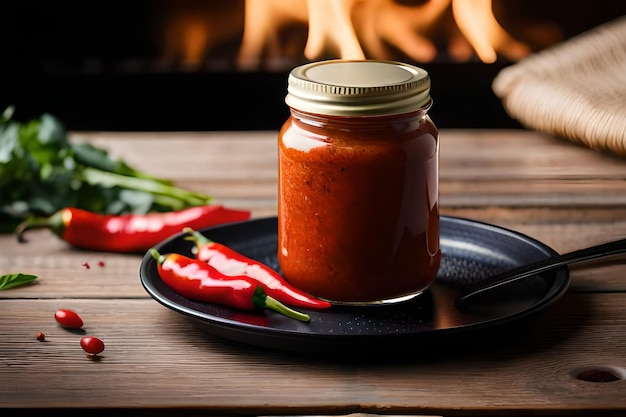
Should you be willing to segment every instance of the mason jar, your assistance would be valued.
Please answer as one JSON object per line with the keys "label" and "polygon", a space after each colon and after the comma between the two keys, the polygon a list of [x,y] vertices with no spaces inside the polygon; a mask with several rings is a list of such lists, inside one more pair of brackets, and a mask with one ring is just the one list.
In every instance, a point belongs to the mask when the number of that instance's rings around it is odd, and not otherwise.
{"label": "mason jar", "polygon": [[435,279],[440,263],[438,189],[439,138],[437,129],[428,114],[431,104],[429,75],[424,69],[399,62],[375,60],[330,60],[310,63],[293,69],[289,75],[286,101],[291,113],[278,134],[278,260],[282,274],[289,282],[313,295],[338,304],[362,305],[397,302],[415,297],[427,289]]}

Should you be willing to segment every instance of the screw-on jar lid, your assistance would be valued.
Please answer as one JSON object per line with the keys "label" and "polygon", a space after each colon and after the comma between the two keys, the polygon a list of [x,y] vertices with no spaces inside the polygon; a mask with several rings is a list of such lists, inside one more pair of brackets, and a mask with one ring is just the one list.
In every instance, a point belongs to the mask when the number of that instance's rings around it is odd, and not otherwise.
{"label": "screw-on jar lid", "polygon": [[292,70],[288,79],[288,93],[285,100],[288,106],[306,112],[326,115],[355,116],[399,114],[417,110],[430,103],[430,77],[424,69],[401,62],[376,60],[330,60],[305,64]]}

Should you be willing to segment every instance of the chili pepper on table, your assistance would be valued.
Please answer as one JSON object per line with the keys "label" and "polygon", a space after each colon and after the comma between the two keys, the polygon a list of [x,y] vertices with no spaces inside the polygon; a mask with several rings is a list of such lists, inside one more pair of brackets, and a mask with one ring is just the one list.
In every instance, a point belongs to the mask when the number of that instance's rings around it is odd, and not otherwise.
{"label": "chili pepper on table", "polygon": [[276,271],[263,263],[248,257],[223,244],[211,240],[199,232],[190,227],[186,227],[182,230],[190,235],[187,239],[194,242],[197,250],[196,258],[207,263],[226,275],[244,275],[258,282],[263,287],[267,294],[286,304],[300,307],[321,309],[331,307],[331,303],[314,297],[290,284]]}
{"label": "chili pepper on table", "polygon": [[199,301],[215,303],[229,306],[243,310],[251,310],[267,308],[289,317],[302,321],[309,321],[310,317],[306,314],[293,310],[265,293],[262,287],[255,281],[246,276],[228,276],[202,261],[178,253],[160,254],[157,249],[151,248],[149,252],[157,262],[157,268],[159,275],[165,284],[179,294],[187,298]]}
{"label": "chili pepper on table", "polygon": [[250,218],[250,211],[233,209],[220,205],[206,205],[193,207],[177,211],[165,212],[155,212],[144,214],[104,215],[72,207],[65,208],[46,218],[40,219],[30,219],[23,222],[16,229],[17,238],[21,242],[25,242],[24,233],[28,230],[38,228],[48,228],[59,237],[75,247],[92,250],[127,253],[132,252],[144,252],[153,246],[176,233],[180,233],[185,226],[202,228],[224,223],[246,220]]}

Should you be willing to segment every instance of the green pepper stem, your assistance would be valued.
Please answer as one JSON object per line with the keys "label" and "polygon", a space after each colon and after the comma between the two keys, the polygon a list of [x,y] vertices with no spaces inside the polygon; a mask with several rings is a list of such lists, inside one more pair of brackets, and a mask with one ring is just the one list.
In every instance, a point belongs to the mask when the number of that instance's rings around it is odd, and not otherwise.
{"label": "green pepper stem", "polygon": [[185,240],[189,240],[194,242],[198,248],[199,248],[212,242],[212,241],[205,236],[199,232],[195,230],[190,227],[185,227],[182,232],[188,233],[190,236],[185,237]]}
{"label": "green pepper stem", "polygon": [[27,219],[22,222],[16,227],[15,232],[18,242],[23,243],[28,242],[24,236],[24,233],[28,230],[46,228],[52,230],[56,234],[60,236],[64,228],[62,217],[62,211],[58,211],[49,217],[42,218],[40,217]]}
{"label": "green pepper stem", "polygon": [[288,307],[277,300],[267,295],[261,286],[258,286],[255,291],[253,297],[253,304],[260,308],[267,308],[277,312],[291,318],[305,322],[310,321],[310,316],[304,313],[295,310]]}
{"label": "green pepper stem", "polygon": [[148,250],[150,251],[149,252],[152,256],[157,262],[159,264],[163,264],[163,263],[165,260],[165,256],[160,254],[156,249],[152,248]]}

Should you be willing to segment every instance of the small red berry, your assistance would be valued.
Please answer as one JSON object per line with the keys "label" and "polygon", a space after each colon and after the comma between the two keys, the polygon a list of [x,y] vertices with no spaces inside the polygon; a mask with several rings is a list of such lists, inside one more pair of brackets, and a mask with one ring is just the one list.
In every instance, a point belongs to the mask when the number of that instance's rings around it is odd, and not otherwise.
{"label": "small red berry", "polygon": [[78,329],[82,328],[83,324],[83,321],[79,315],[75,312],[71,310],[65,309],[60,309],[55,312],[55,320],[62,326],[67,328]]}
{"label": "small red berry", "polygon": [[36,339],[39,341],[44,341],[45,339],[45,334],[43,332],[39,331],[36,335]]}
{"label": "small red berry", "polygon": [[102,340],[96,337],[90,336],[85,336],[80,339],[80,344],[83,350],[87,353],[91,355],[96,355],[102,352],[106,348]]}
{"label": "small red berry", "polygon": [[100,267],[104,267],[105,266],[105,262],[102,260],[101,259],[98,263],[99,268]]}

